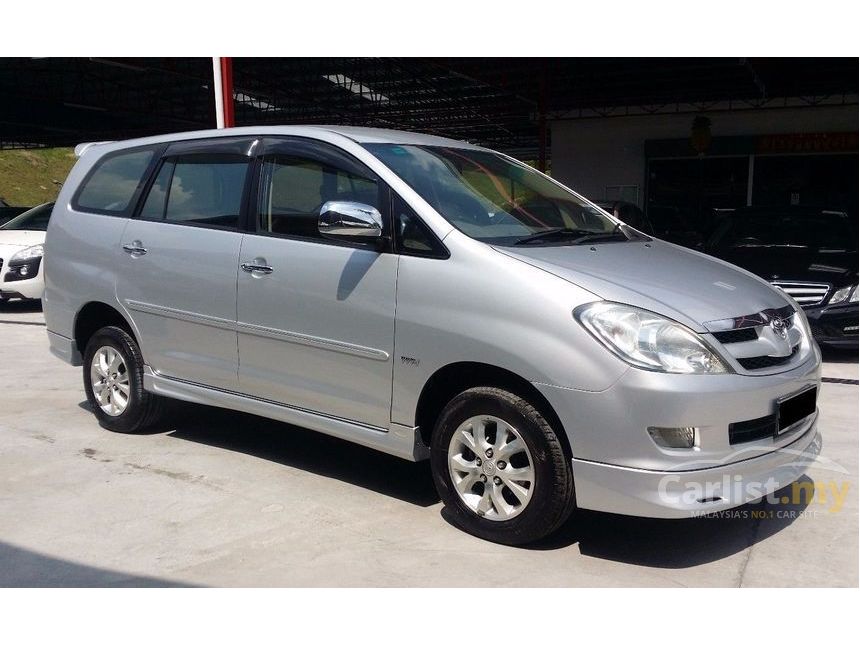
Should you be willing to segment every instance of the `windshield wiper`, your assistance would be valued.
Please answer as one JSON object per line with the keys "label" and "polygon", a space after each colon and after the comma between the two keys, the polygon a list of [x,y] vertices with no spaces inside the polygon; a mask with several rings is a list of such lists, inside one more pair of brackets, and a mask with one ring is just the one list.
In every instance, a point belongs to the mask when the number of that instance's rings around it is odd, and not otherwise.
{"label": "windshield wiper", "polygon": [[626,240],[630,239],[626,235],[619,230],[615,230],[608,232],[588,232],[575,240],[572,244],[576,245],[606,239],[615,239],[620,238]]}
{"label": "windshield wiper", "polygon": [[523,245],[554,238],[565,237],[569,235],[573,235],[577,237],[595,233],[595,232],[567,228],[565,227],[558,227],[540,231],[519,239],[514,242],[515,245]]}

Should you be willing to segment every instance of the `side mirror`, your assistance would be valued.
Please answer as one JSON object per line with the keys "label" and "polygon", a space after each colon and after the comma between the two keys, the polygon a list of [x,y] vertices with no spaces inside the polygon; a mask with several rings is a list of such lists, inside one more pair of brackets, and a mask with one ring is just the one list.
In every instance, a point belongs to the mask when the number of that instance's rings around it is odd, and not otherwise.
{"label": "side mirror", "polygon": [[327,201],[321,208],[318,223],[318,230],[322,235],[339,238],[358,238],[377,239],[382,237],[383,219],[381,214],[376,208],[362,203],[345,201]]}

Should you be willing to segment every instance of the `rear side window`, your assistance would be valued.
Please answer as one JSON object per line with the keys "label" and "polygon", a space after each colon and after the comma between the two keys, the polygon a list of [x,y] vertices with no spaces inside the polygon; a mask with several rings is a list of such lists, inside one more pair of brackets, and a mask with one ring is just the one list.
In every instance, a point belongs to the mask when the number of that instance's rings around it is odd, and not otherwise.
{"label": "rear side window", "polygon": [[248,162],[247,157],[231,155],[192,155],[169,159],[164,163],[151,187],[140,214],[143,219],[158,220],[228,228],[237,228],[245,184]]}
{"label": "rear side window", "polygon": [[152,149],[137,150],[110,155],[98,162],[94,169],[83,182],[73,203],[74,207],[80,210],[116,215],[127,214],[139,189],[142,185],[146,172],[156,152]]}

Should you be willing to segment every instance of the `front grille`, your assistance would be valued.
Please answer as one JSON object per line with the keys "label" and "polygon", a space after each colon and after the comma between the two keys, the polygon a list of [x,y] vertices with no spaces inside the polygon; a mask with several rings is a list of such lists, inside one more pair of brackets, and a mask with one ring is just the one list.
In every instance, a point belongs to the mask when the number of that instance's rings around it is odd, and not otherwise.
{"label": "front grille", "polygon": [[743,328],[713,333],[714,338],[724,344],[752,341],[756,340],[759,337],[755,327],[748,327]]}
{"label": "front grille", "polygon": [[730,445],[752,441],[775,436],[777,427],[777,416],[774,414],[746,421],[733,423],[729,425],[729,441]]}
{"label": "front grille", "polygon": [[772,281],[771,284],[784,291],[798,302],[801,306],[814,306],[823,303],[827,295],[830,288],[828,284],[824,283],[794,282],[782,281]]}
{"label": "front grille", "polygon": [[796,355],[800,348],[800,344],[796,344],[789,355],[785,356],[762,356],[737,359],[738,363],[745,369],[750,371],[755,370],[764,369],[781,365],[788,362]]}

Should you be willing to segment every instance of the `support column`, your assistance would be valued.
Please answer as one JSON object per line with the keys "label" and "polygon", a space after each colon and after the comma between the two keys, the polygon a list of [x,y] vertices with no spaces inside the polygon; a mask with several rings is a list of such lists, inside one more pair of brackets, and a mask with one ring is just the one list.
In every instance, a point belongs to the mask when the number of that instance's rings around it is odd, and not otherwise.
{"label": "support column", "polygon": [[235,118],[233,92],[232,58],[226,57],[213,57],[213,89],[215,102],[216,128],[235,127]]}

